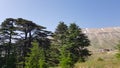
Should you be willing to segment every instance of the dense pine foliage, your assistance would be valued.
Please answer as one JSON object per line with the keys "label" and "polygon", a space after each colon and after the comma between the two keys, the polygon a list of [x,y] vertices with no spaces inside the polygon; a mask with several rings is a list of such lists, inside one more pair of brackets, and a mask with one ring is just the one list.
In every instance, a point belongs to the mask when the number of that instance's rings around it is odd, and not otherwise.
{"label": "dense pine foliage", "polygon": [[62,68],[73,68],[75,63],[78,62],[82,62],[86,61],[86,58],[91,55],[90,54],[86,47],[90,46],[90,42],[85,34],[83,34],[80,28],[74,23],[70,24],[70,27],[63,23],[65,22],[60,22],[56,28],[55,32],[53,33],[50,31],[45,30],[46,28],[31,21],[24,19],[20,18],[16,19],[10,18],[8,18],[4,20],[0,26],[0,68],[47,68],[52,67],[59,66]]}
{"label": "dense pine foliage", "polygon": [[65,22],[60,22],[58,26],[57,27],[56,32],[55,30],[55,35],[56,45],[60,48],[58,49],[60,53],[60,64],[62,68],[73,68],[75,63],[78,62],[84,62],[87,57],[91,55],[90,54],[88,50],[85,48],[90,45],[90,42],[85,34],[83,34],[80,28],[74,23],[70,24],[70,26],[68,26],[65,24],[63,23]]}

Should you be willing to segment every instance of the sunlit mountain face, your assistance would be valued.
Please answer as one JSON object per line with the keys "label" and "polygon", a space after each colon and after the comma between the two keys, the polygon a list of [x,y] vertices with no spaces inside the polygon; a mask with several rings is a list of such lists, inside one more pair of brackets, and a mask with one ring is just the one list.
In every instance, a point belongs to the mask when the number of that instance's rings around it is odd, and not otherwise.
{"label": "sunlit mountain face", "polygon": [[116,45],[119,43],[120,39],[120,27],[111,27],[107,28],[88,28],[82,29],[83,33],[85,33],[88,37],[91,42],[91,44],[90,49],[94,51],[95,50],[102,49],[106,49],[104,48],[109,49],[115,49]]}

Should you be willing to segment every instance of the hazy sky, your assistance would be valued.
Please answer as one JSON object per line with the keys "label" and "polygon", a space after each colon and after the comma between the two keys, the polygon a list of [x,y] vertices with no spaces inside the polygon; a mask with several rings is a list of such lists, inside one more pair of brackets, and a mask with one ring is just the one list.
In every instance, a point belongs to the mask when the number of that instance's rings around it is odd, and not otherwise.
{"label": "hazy sky", "polygon": [[48,30],[54,31],[56,27],[60,21],[64,21],[66,24],[73,23],[73,22],[77,24],[82,28],[96,28],[107,27],[120,26],[120,0],[0,0],[0,23],[6,19],[4,18],[10,18],[8,17],[15,18],[22,18],[26,19],[31,20],[36,23],[43,26],[47,27],[47,31]]}

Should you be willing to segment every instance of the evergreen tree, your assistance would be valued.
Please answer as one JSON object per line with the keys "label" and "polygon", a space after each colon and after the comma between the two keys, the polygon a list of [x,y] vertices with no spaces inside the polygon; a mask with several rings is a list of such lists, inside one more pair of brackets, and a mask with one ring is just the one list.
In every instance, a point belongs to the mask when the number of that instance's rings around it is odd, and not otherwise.
{"label": "evergreen tree", "polygon": [[[22,55],[20,58],[20,60],[18,62],[22,63],[22,66],[20,67],[24,67],[25,65],[25,57],[28,55],[26,54],[30,52],[30,48],[32,47],[31,43],[32,43],[34,39],[36,39],[34,36],[35,33],[39,31],[43,31],[41,30],[46,28],[45,27],[38,25],[31,21],[25,19],[19,18],[17,19],[16,20],[16,25],[17,29],[20,33],[20,35],[18,35],[22,38],[19,39],[19,42],[17,42],[20,48],[18,49],[20,52],[19,56],[20,55]],[[44,31],[43,32],[44,34]]]}
{"label": "evergreen tree", "polygon": [[[61,49],[65,42],[66,37],[66,33],[68,28],[66,24],[63,23],[65,22],[59,22],[59,23],[56,29],[53,37],[54,37],[54,40],[52,44],[52,50],[53,48],[51,56],[53,60],[55,60],[53,63],[56,65],[61,62],[58,60],[61,60],[61,55],[60,57],[61,53]],[[54,54],[54,55],[53,56],[53,54]]]}
{"label": "evergreen tree", "polygon": [[[75,63],[78,61],[85,61],[85,58],[90,55],[89,52],[86,47],[88,47],[90,43],[90,42],[85,34],[83,34],[81,30],[77,25],[73,23],[68,27],[64,22],[60,22],[56,29],[55,33],[52,35],[53,34],[49,31],[43,30],[46,28],[42,26],[36,24],[31,21],[20,18],[16,19],[11,18],[7,18],[4,22],[2,22],[0,29],[0,64],[0,68],[17,68],[15,67],[24,68],[47,68],[47,67],[52,65],[56,65],[61,64],[59,65],[63,68],[73,68]],[[51,45],[50,46],[51,40],[47,37],[49,36],[53,35],[53,40]],[[35,42],[33,41],[36,40]],[[6,53],[3,53],[4,52]],[[23,63],[20,63],[21,62]]]}
{"label": "evergreen tree", "polygon": [[70,50],[71,56],[73,60],[72,60],[74,63],[78,61],[79,59],[80,62],[84,62],[86,57],[90,56],[90,54],[86,47],[88,47],[90,44],[90,42],[85,34],[83,34],[80,28],[74,23],[70,24],[70,25],[68,29],[68,33],[69,33],[67,36],[68,40],[67,41],[68,43],[66,44],[69,44],[68,49]]}
{"label": "evergreen tree", "polygon": [[1,30],[0,34],[1,36],[1,45],[0,46],[2,46],[1,50],[2,48],[2,50],[0,51],[5,52],[3,57],[2,58],[4,59],[3,62],[5,64],[1,65],[5,68],[15,68],[16,66],[16,55],[15,57],[16,53],[15,49],[16,50],[15,48],[17,47],[13,44],[16,43],[12,41],[16,41],[15,35],[16,37],[17,33],[15,32],[16,30],[14,23],[15,25],[15,19],[11,18],[7,18],[6,20],[2,22],[1,27],[0,31]]}
{"label": "evergreen tree", "polygon": [[31,53],[29,53],[29,57],[26,57],[26,60],[25,65],[26,63],[25,68],[47,68],[45,61],[45,55],[42,48],[40,48],[37,42],[33,42],[33,47],[31,49]]}
{"label": "evergreen tree", "polygon": [[83,34],[80,28],[74,23],[70,24],[69,28],[67,28],[67,27],[64,23],[60,23],[57,28],[55,32],[55,37],[58,37],[54,39],[58,41],[57,42],[56,44],[61,47],[59,47],[60,55],[60,64],[62,68],[73,68],[75,63],[79,61],[83,62],[87,56],[90,56],[90,54],[86,47],[90,45],[90,42],[85,34]]}
{"label": "evergreen tree", "polygon": [[66,49],[68,48],[67,47],[65,47],[69,45],[63,45],[61,48],[60,55],[61,53],[60,58],[60,64],[61,68],[73,68],[72,58],[70,57],[71,55],[70,51]]}
{"label": "evergreen tree", "polygon": [[63,23],[65,22],[60,22],[57,27],[55,33],[54,37],[57,43],[57,45],[61,45],[62,46],[65,39],[66,39],[66,35],[68,28],[66,24]]}
{"label": "evergreen tree", "polygon": [[68,48],[68,44],[66,44],[67,42],[68,28],[69,27],[65,24],[63,23],[65,22],[60,22],[57,27],[56,31],[55,32],[55,37],[54,35],[56,42],[56,46],[59,48],[57,48],[59,52],[60,53],[58,57],[59,57],[60,66],[63,68],[72,68],[72,64],[73,66],[72,61],[70,56],[71,56],[70,50],[69,52]]}
{"label": "evergreen tree", "polygon": [[[20,18],[16,19],[11,18],[7,18],[4,22],[2,22],[0,29],[0,59],[3,59],[0,62],[1,63],[4,65],[0,65],[0,67],[4,67],[2,66],[9,68],[7,67],[11,68],[11,66],[13,65],[18,67],[20,68],[24,68],[25,57],[29,56],[26,54],[30,52],[30,49],[32,46],[31,42],[34,42],[32,41],[37,39],[37,42],[38,40],[40,46],[44,48],[44,50],[45,56],[49,56],[45,54],[47,54],[47,49],[49,48],[50,44],[49,45],[50,41],[47,37],[49,35],[50,35],[51,32],[43,30],[44,29],[46,28],[42,26],[36,24],[31,21]],[[14,58],[11,58],[11,56],[13,57],[14,55]],[[15,61],[14,63],[11,61]],[[12,63],[12,65],[10,64]]]}

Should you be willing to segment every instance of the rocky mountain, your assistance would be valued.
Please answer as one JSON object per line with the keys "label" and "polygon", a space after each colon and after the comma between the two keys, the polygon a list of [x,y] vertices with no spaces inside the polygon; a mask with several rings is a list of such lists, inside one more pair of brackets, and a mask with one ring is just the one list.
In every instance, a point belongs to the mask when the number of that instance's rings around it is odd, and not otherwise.
{"label": "rocky mountain", "polygon": [[85,33],[88,37],[91,42],[91,46],[89,48],[92,50],[103,49],[107,48],[105,49],[114,49],[116,45],[116,43],[117,45],[120,40],[120,27],[111,27],[109,28],[88,28],[82,29],[83,33]]}

